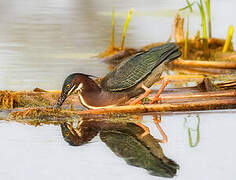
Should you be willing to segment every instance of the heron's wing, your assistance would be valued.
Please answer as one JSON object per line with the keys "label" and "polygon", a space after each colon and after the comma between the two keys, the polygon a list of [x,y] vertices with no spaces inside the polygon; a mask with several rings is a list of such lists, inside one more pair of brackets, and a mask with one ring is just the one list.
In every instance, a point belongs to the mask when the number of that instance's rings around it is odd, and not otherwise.
{"label": "heron's wing", "polygon": [[179,57],[179,53],[178,48],[174,43],[170,43],[168,44],[167,44],[150,49],[149,51],[140,53],[130,58],[123,62],[119,65],[112,71],[105,76],[102,80],[101,83],[101,87],[106,90],[111,91],[119,91],[124,90],[130,88],[134,86],[140,82],[151,73],[153,69],[165,61],[170,61],[170,57],[171,59]]}

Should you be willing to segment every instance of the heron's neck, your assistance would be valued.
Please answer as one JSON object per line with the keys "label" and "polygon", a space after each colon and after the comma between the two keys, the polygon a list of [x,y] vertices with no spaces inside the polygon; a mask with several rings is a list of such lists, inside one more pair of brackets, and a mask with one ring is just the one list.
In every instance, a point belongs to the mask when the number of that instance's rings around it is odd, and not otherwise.
{"label": "heron's neck", "polygon": [[127,98],[125,94],[117,92],[103,91],[105,90],[101,89],[94,81],[95,84],[92,85],[90,84],[83,85],[83,89],[82,90],[79,94],[79,96],[81,104],[89,109],[98,109],[102,108],[116,105],[121,103],[122,102],[126,101]]}
{"label": "heron's neck", "polygon": [[82,92],[81,94],[87,95],[88,93],[91,94],[89,93],[97,94],[97,95],[101,93],[102,90],[101,89],[95,81],[89,78],[85,81],[87,82],[83,82],[81,83],[82,85]]}

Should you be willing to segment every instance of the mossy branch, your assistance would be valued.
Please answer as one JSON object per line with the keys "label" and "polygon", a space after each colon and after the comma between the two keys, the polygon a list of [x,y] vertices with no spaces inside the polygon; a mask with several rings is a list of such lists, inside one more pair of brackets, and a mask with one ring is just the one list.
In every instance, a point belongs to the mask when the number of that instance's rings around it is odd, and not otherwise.
{"label": "mossy branch", "polygon": [[190,60],[185,60],[179,59],[174,61],[173,60],[172,65],[174,65],[184,67],[189,67],[206,68],[211,68],[228,69],[236,69],[236,62],[222,61],[206,61]]}

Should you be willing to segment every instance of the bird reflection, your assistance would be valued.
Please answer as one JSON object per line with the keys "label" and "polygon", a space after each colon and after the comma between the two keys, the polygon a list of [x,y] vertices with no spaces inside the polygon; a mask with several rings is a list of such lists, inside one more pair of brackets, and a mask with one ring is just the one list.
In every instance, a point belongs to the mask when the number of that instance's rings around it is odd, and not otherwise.
{"label": "bird reflection", "polygon": [[167,177],[171,178],[175,176],[179,165],[175,162],[165,156],[161,147],[159,143],[160,141],[156,139],[150,134],[148,134],[143,137],[142,134],[146,131],[135,123],[125,122],[120,122],[100,121],[92,120],[90,121],[81,121],[77,128],[73,128],[72,123],[65,123],[61,124],[61,129],[64,140],[70,144],[70,145],[77,146],[87,143],[92,139],[99,133],[100,138],[117,156],[121,157],[130,165],[131,165],[143,168],[149,171],[149,173],[156,176]]}

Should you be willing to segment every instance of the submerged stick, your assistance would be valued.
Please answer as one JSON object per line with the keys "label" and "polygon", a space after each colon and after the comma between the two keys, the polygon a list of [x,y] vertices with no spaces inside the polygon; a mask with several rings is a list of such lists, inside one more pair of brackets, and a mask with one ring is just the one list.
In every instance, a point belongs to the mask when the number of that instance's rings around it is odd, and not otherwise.
{"label": "submerged stick", "polygon": [[227,100],[215,100],[203,101],[184,103],[174,104],[168,103],[170,104],[165,104],[145,105],[123,106],[119,106],[111,108],[98,109],[94,110],[89,110],[77,113],[78,115],[89,114],[95,114],[116,113],[143,113],[160,112],[164,112],[185,111],[192,111],[207,110],[222,109],[235,108],[236,106],[236,99],[231,99]]}
{"label": "submerged stick", "polygon": [[127,120],[133,121],[137,121],[138,118],[134,118],[128,115],[137,115],[141,113],[169,112],[182,111],[191,111],[208,110],[223,109],[236,108],[236,99],[229,99],[217,100],[213,99],[215,100],[201,101],[182,103],[172,103],[148,105],[140,105],[118,106],[107,108],[97,109],[93,110],[77,111],[71,111],[67,110],[57,111],[53,109],[39,108],[33,108],[17,112],[13,112],[8,115],[10,120],[31,119],[43,119],[47,120],[47,119],[55,121],[61,121],[61,119],[76,118],[81,117],[81,118],[85,117],[85,119],[90,120],[91,118],[96,119],[96,115],[102,115],[106,114],[108,117],[103,117],[108,120],[109,120],[109,115],[112,117],[114,116],[118,120],[123,118]]}
{"label": "submerged stick", "polygon": [[162,95],[160,96],[161,100],[166,101],[171,100],[188,99],[186,100],[197,99],[202,99],[225,97],[236,97],[236,90],[226,90],[222,91],[207,92],[197,93],[190,93],[180,94],[166,95]]}

